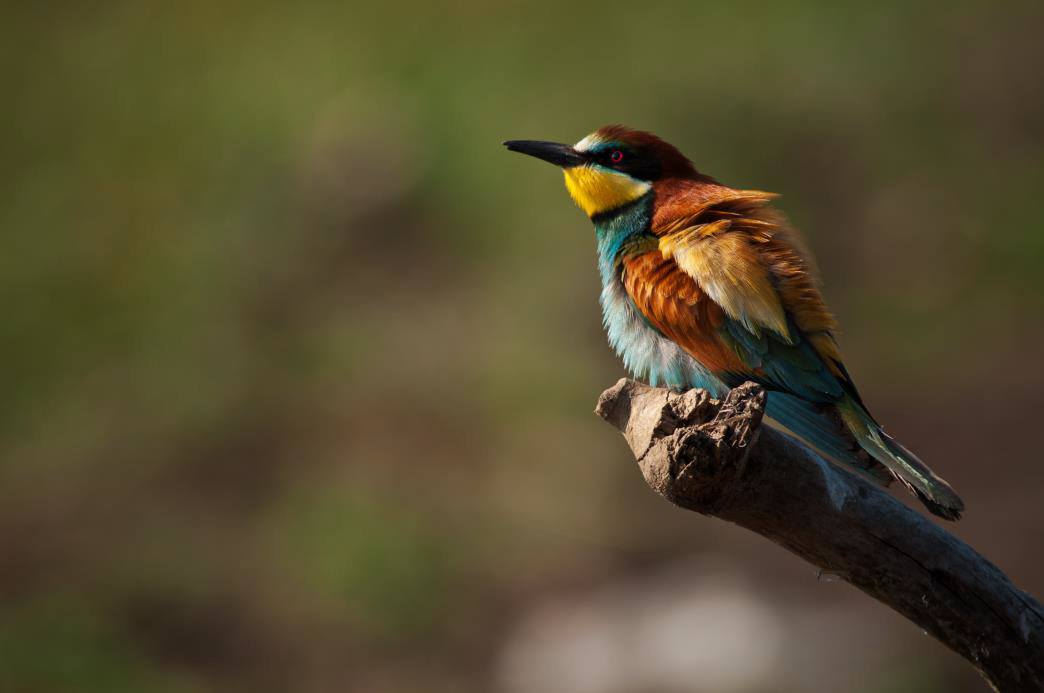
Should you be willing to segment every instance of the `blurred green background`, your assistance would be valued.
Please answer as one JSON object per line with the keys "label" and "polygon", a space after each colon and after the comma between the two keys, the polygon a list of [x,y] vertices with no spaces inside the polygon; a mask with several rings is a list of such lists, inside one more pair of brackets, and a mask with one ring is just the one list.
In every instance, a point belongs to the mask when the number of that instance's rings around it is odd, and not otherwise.
{"label": "blurred green background", "polygon": [[6,3],[0,11],[0,209],[4,371],[0,417],[0,691],[172,691],[619,693],[690,691],[982,691],[971,668],[904,620],[756,536],[673,508],[647,491],[620,436],[591,414],[597,395],[624,373],[601,333],[592,232],[552,169],[502,150],[504,138],[572,140],[613,121],[653,130],[681,147],[703,171],[735,186],[773,190],[817,254],[851,370],[877,416],[963,493],[967,518],[953,528],[1031,592],[1044,594],[1044,471],[1032,435],[1044,412],[1044,221],[1044,50],[1041,2],[549,3],[316,2]]}

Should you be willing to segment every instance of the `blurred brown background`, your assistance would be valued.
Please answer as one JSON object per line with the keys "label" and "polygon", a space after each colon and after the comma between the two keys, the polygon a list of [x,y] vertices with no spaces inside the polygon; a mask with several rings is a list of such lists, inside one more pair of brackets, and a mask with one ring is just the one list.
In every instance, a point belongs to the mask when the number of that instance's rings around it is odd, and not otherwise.
{"label": "blurred brown background", "polygon": [[1031,592],[1044,595],[1044,471],[1033,439],[1043,413],[1044,266],[1044,48],[1040,2],[713,3],[315,2],[5,4],[0,13],[0,199],[3,374],[0,501],[0,691],[296,691],[572,693],[854,691],[858,693],[984,690],[971,668],[898,616],[754,535],[673,508],[646,489],[620,436],[591,413],[597,394],[624,373],[601,331],[592,232],[552,169],[502,150],[504,138],[574,140],[610,121],[651,129],[680,146],[705,171],[732,185],[772,190],[816,251],[852,372],[879,419],[957,487],[969,508],[955,530]]}

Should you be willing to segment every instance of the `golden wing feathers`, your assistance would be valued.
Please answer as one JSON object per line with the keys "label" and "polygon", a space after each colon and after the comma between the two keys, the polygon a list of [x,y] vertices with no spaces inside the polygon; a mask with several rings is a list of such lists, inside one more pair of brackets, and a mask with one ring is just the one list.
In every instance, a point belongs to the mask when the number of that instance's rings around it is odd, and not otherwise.
{"label": "golden wing feathers", "polygon": [[799,337],[793,333],[793,325],[802,332],[835,375],[843,377],[838,350],[832,335],[837,326],[820,293],[814,269],[802,248],[801,240],[769,203],[774,196],[760,191],[738,191],[725,189],[723,193],[693,206],[671,218],[660,217],[654,221],[653,232],[659,239],[659,249],[664,258],[670,258],[731,318],[739,322],[757,337],[763,328],[770,330],[787,344],[794,344]]}

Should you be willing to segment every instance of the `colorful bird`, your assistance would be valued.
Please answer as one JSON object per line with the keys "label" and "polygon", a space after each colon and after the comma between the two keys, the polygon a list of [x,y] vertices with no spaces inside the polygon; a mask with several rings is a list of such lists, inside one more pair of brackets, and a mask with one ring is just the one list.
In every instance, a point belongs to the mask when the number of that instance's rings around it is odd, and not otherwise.
{"label": "colorful bird", "polygon": [[561,166],[569,194],[594,223],[602,287],[600,300],[609,341],[634,376],[674,389],[705,388],[717,397],[746,381],[755,381],[767,390],[766,414],[825,455],[855,467],[887,485],[894,476],[939,517],[958,520],[964,504],[952,488],[906,448],[887,435],[867,410],[844,365],[833,333],[837,324],[822,298],[814,272],[795,232],[771,205],[772,193],[730,188],[698,172],[684,154],[651,133],[607,125],[572,146],[544,141],[505,141],[507,148]]}

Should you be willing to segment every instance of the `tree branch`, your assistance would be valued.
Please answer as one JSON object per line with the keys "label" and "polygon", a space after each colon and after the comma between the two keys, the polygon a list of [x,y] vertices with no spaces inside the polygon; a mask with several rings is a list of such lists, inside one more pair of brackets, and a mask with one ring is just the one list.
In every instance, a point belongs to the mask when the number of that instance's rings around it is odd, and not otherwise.
{"label": "tree branch", "polygon": [[762,422],[766,393],[752,382],[732,390],[723,401],[713,400],[701,389],[680,394],[623,379],[601,395],[595,411],[624,434],[649,485],[663,497],[682,508],[728,520],[776,542],[827,573],[837,575],[906,617],[973,664],[996,690],[1006,692],[1044,691],[1044,610],[1036,599],[1015,587],[1006,575],[966,544],[894,498],[879,486],[823,459]]}

